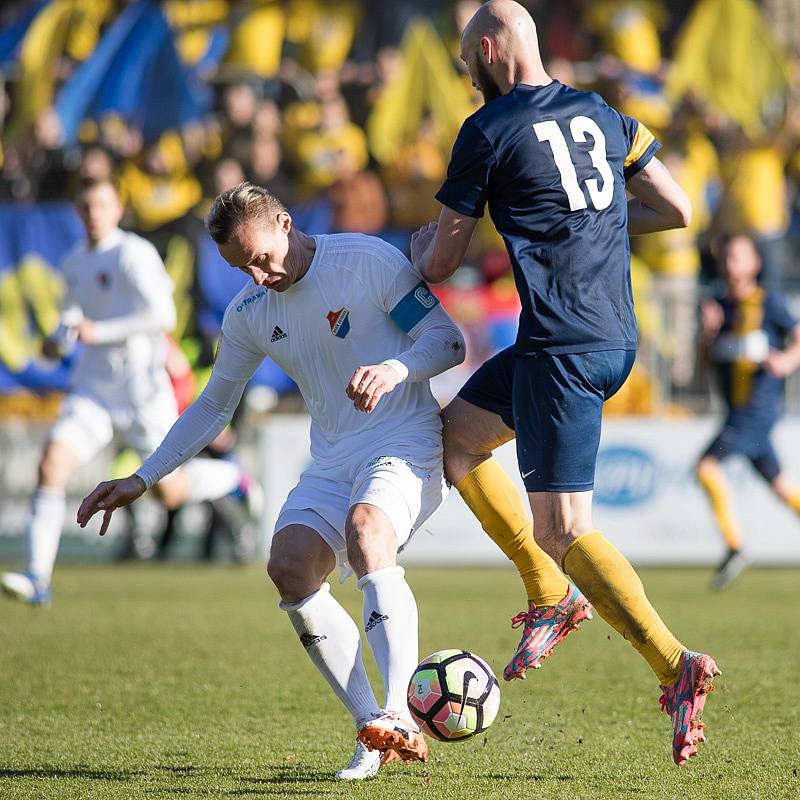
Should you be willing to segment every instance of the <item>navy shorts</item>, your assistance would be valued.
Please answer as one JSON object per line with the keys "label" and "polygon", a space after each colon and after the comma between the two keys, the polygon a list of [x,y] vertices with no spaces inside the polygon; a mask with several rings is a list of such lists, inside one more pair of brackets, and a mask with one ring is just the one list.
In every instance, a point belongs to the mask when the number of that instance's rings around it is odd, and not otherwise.
{"label": "navy shorts", "polygon": [[514,372],[516,358],[513,345],[501,351],[485,362],[470,378],[458,393],[458,396],[471,404],[500,416],[505,425],[513,430],[515,428],[512,401]]}
{"label": "navy shorts", "polygon": [[603,403],[620,389],[629,375],[636,357],[636,352],[620,349],[576,354],[524,356],[516,358],[513,385],[513,404],[519,467],[527,492],[569,492],[588,491],[593,488],[596,460],[600,439]]}
{"label": "navy shorts", "polygon": [[[527,491],[560,492],[589,490],[593,488],[595,464],[599,441],[603,402],[617,392],[626,380],[635,359],[635,351],[614,350],[575,355],[515,357],[513,347],[509,347],[485,362],[471,377],[457,395],[477,407],[499,415],[506,425],[517,432],[517,449],[520,468]],[[517,380],[521,382],[517,393]]]}
{"label": "navy shorts", "polygon": [[741,423],[732,424],[729,419],[718,434],[712,441],[702,456],[722,461],[733,454],[743,456],[749,460],[753,466],[766,481],[771,483],[781,471],[779,460],[770,439],[773,423],[748,424]]}

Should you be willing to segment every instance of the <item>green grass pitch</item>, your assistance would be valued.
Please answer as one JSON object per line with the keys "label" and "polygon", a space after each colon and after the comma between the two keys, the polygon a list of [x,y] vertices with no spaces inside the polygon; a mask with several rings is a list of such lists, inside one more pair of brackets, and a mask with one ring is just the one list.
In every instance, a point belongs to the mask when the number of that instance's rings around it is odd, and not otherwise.
{"label": "green grass pitch", "polygon": [[[261,570],[156,566],[64,568],[57,572],[55,605],[45,612],[3,601],[0,607],[0,788],[1,798],[212,798],[237,797],[382,798],[564,798],[569,800],[635,798],[770,798],[800,798],[800,668],[798,571],[750,570],[728,593],[712,594],[706,587],[710,573],[699,570],[645,570],[642,574],[652,601],[687,646],[706,649],[716,657],[724,673],[706,707],[709,741],[689,766],[679,770],[670,760],[670,722],[658,709],[658,689],[644,662],[598,617],[568,639],[542,669],[513,684],[503,684],[499,719],[485,736],[452,745],[433,742],[428,765],[390,765],[373,780],[359,785],[336,783],[330,776],[350,759],[353,742],[351,724],[307,659]],[[507,620],[521,608],[521,591],[511,569],[407,569],[420,606],[421,655],[446,647],[473,649],[500,671],[518,641]],[[333,590],[352,613],[359,616],[360,596],[351,583]]]}

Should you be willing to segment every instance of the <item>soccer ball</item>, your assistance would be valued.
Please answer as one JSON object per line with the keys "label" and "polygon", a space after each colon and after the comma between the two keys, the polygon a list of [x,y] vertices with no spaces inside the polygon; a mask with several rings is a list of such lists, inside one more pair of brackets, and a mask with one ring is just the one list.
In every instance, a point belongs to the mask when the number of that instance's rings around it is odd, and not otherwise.
{"label": "soccer ball", "polygon": [[408,690],[408,700],[411,714],[423,732],[443,741],[459,741],[483,732],[492,724],[499,710],[500,694],[498,682],[492,670],[484,660],[469,652],[457,649],[449,649],[436,652],[421,662],[412,676]]}

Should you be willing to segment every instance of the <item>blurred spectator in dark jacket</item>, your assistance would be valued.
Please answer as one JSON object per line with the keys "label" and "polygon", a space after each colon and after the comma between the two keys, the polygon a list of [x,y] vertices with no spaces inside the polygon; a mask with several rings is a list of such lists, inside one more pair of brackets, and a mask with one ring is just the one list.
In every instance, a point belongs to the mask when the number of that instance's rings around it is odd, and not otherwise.
{"label": "blurred spectator in dark jacket", "polygon": [[282,150],[280,142],[275,136],[268,136],[260,135],[255,137],[251,143],[249,161],[247,165],[248,179],[255,184],[267,188],[289,207],[293,206],[296,199],[295,182],[283,167]]}

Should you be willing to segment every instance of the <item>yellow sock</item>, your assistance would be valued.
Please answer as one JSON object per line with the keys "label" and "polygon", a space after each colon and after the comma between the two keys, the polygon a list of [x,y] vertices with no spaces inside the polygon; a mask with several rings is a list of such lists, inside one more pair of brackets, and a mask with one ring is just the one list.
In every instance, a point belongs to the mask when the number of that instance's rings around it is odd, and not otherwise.
{"label": "yellow sock", "polygon": [[672,685],[679,675],[684,647],[669,630],[648,601],[639,577],[624,556],[597,530],[578,537],[568,548],[563,559],[564,569],[605,621],[621,634],[647,661],[663,685]]}
{"label": "yellow sock", "polygon": [[520,494],[510,478],[493,458],[489,458],[469,473],[456,487],[467,505],[490,537],[516,566],[524,585],[529,600],[540,606],[554,605],[564,598],[568,587],[568,581],[556,564],[535,542],[533,536],[533,523],[523,504]]}
{"label": "yellow sock", "polygon": [[716,465],[704,465],[698,471],[698,480],[705,491],[711,504],[713,513],[723,537],[729,549],[738,551],[741,547],[741,534],[738,523],[735,517],[726,480],[721,468]]}

